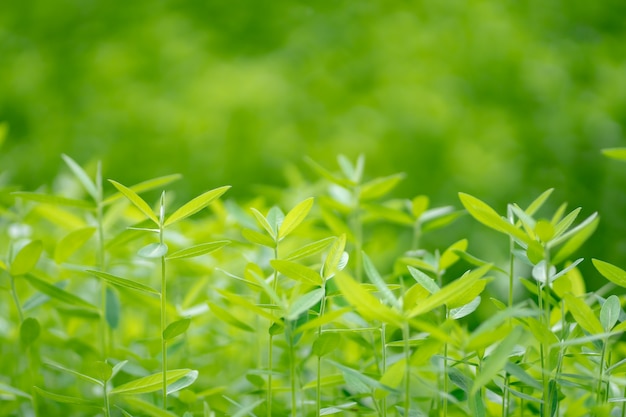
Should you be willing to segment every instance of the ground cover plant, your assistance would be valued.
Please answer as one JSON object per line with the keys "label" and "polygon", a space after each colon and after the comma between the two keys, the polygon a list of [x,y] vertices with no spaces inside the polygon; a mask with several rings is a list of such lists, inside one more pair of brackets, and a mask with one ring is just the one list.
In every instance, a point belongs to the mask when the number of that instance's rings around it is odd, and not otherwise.
{"label": "ground cover plant", "polygon": [[[186,202],[177,199],[176,186],[185,179],[173,174],[130,185],[120,183],[98,163],[84,167],[64,154],[65,167],[51,189],[23,190],[4,183],[0,194],[0,416],[311,416],[334,415],[385,416],[626,416],[626,347],[620,337],[626,327],[621,288],[626,287],[626,270],[600,259],[585,259],[579,249],[598,227],[599,215],[580,216],[581,209],[550,201],[551,189],[500,212],[479,197],[460,192],[450,206],[432,207],[427,196],[389,197],[404,177],[403,173],[370,179],[363,156],[353,160],[339,155],[336,165],[308,160],[301,166],[317,176],[242,202],[228,198],[229,185],[208,184],[207,191]],[[504,263],[476,257],[471,242],[461,236],[438,249],[422,246],[425,236],[450,227],[463,215],[503,235],[492,244],[505,246],[509,259]],[[577,265],[590,261],[607,285],[589,293]],[[607,155],[626,160],[623,149],[611,149]],[[508,290],[503,298],[491,287],[503,283]]]}

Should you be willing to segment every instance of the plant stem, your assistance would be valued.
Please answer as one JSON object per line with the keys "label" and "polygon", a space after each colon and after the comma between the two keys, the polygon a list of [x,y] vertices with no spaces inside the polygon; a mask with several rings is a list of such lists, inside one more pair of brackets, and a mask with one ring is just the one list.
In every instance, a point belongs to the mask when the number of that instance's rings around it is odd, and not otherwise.
{"label": "plant stem", "polygon": [[[166,327],[167,290],[166,279],[166,260],[164,254],[161,258],[161,329],[162,359],[162,393],[163,409],[167,410],[167,341],[164,336],[164,331]],[[159,234],[161,244],[164,244],[164,232],[162,222],[161,222]]]}
{"label": "plant stem", "polygon": [[603,387],[603,382],[605,362],[606,352],[607,354],[608,337],[603,340],[601,353],[598,373],[598,377],[596,397],[596,402],[598,406],[604,404]]}
{"label": "plant stem", "polygon": [[408,417],[411,405],[410,396],[410,353],[409,338],[410,334],[409,323],[407,319],[403,326],[403,335],[404,347],[405,370],[404,403],[404,415]]}
{"label": "plant stem", "polygon": [[297,417],[297,411],[296,388],[296,376],[295,357],[295,353],[293,336],[291,333],[291,323],[288,323],[289,329],[287,333],[287,337],[289,338],[289,356],[290,368],[291,402],[291,413],[292,417]]}
{"label": "plant stem", "polygon": [[[321,356],[317,356],[317,360],[316,397],[316,416],[320,417],[321,401]],[[319,317],[321,317],[324,315],[326,300],[326,293],[321,301]],[[321,337],[322,331],[322,326],[320,325],[317,332],[318,338]],[[325,283],[324,286],[325,289]]]}
{"label": "plant stem", "polygon": [[[266,401],[267,405],[267,416],[271,417],[272,413],[272,388],[273,378],[272,374],[273,370],[273,336],[270,332],[268,350],[268,380],[267,397]],[[276,292],[278,285],[278,271],[274,268],[273,277],[273,287]],[[278,248],[278,240],[276,240],[274,250],[274,259],[277,260],[279,255]]]}
{"label": "plant stem", "polygon": [[[381,329],[381,351],[382,361],[381,359],[382,366],[381,375],[385,375],[387,368],[386,342],[386,324],[382,322]],[[382,407],[382,416],[385,417],[387,416],[387,402],[386,397],[383,397],[381,401]]]}
{"label": "plant stem", "polygon": [[[542,353],[542,370],[544,394],[543,413],[542,413],[544,417],[550,417],[552,408],[552,399],[550,385],[552,371],[551,373],[550,346],[542,343],[541,345]],[[550,330],[550,256],[548,248],[544,249],[544,277],[545,281],[543,286],[539,285],[539,292],[538,297],[543,305],[540,304],[540,310],[544,312],[543,318],[546,329]],[[545,301],[541,299],[545,297]]]}

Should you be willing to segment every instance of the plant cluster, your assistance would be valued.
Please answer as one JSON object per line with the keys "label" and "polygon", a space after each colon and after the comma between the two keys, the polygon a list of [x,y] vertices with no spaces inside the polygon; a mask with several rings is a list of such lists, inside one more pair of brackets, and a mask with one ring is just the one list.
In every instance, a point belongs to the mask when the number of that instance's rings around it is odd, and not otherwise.
{"label": "plant cluster", "polygon": [[[626,415],[626,346],[620,339],[626,319],[616,287],[626,287],[626,270],[594,258],[595,269],[610,282],[597,292],[588,292],[577,266],[584,260],[573,256],[599,224],[597,213],[579,221],[580,207],[569,212],[565,203],[549,214],[544,206],[553,190],[547,190],[525,207],[510,203],[503,216],[479,198],[460,192],[461,211],[451,207],[431,207],[427,196],[396,200],[388,197],[403,174],[365,180],[363,156],[353,162],[340,155],[337,173],[312,160],[307,161],[320,180],[279,192],[279,203],[270,206],[262,196],[244,204],[227,199],[228,186],[214,188],[180,205],[168,187],[181,176],[171,175],[128,186],[114,180],[104,181],[100,164],[84,168],[64,154],[68,170],[57,177],[58,190],[22,191],[5,184],[0,195],[0,302],[0,414],[8,416],[238,416],[587,416]],[[447,226],[465,213],[507,237],[509,260],[505,266],[474,257],[465,238],[432,252],[421,246],[422,236]],[[504,279],[510,289],[505,300],[487,297],[489,282]],[[480,324],[470,318],[486,307],[494,313]],[[397,230],[405,230],[412,237],[405,242],[393,238]],[[608,154],[622,159],[624,150],[609,150]]]}

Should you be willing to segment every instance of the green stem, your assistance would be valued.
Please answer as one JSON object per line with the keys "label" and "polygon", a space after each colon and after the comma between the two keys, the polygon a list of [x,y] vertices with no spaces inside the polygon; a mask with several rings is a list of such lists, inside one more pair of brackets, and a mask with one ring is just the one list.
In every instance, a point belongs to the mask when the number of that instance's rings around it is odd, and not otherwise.
{"label": "green stem", "polygon": [[[386,343],[386,324],[382,322],[381,329],[381,362],[382,364],[381,375],[385,374],[387,370],[387,366]],[[381,401],[382,411],[381,416],[386,417],[387,415],[387,400],[384,396]]]}
{"label": "green stem", "polygon": [[[163,409],[167,410],[167,341],[164,336],[164,331],[166,327],[167,290],[166,279],[166,260],[164,255],[161,258],[161,329],[162,359],[162,393]],[[161,244],[164,244],[164,232],[163,227],[161,224],[159,235]]]}
{"label": "green stem", "polygon": [[409,415],[410,408],[411,404],[410,397],[410,352],[409,339],[410,333],[409,324],[408,320],[404,322],[403,329],[403,333],[404,347],[405,370],[404,403],[404,414],[405,416]]}
{"label": "green stem", "polygon": [[[293,336],[291,333],[291,329],[287,332],[287,336],[289,339],[289,356],[290,368],[291,402],[291,413],[292,417],[297,417],[297,410],[296,387],[296,377],[295,356],[295,352]],[[288,323],[289,327],[291,327],[291,323]]]}
{"label": "green stem", "polygon": [[110,417],[111,414],[110,411],[109,395],[108,390],[108,381],[104,381],[104,408],[105,417]]}
{"label": "green stem", "polygon": [[[543,374],[544,397],[544,402],[543,415],[546,417],[550,417],[552,408],[552,399],[550,386],[551,374],[552,374],[551,370],[550,349],[549,345],[542,344],[543,367],[542,376]],[[543,286],[539,286],[540,291],[539,296],[540,301],[544,296],[543,304],[545,305],[539,307],[545,309],[544,314],[544,322],[546,329],[550,330],[550,280],[550,255],[547,247],[544,251],[545,273],[544,272],[545,281]]]}
{"label": "green stem", "polygon": [[598,374],[598,379],[596,391],[596,400],[598,406],[604,404],[603,389],[603,382],[605,363],[605,359],[607,351],[608,339],[603,340],[600,360]]}
{"label": "green stem", "polygon": [[[266,401],[267,405],[267,416],[271,417],[272,413],[272,388],[273,378],[272,374],[273,370],[273,336],[271,333],[269,338],[268,353],[268,380],[267,397]],[[273,288],[276,292],[278,288],[278,271],[274,269],[273,276]],[[278,242],[276,239],[274,250],[274,259],[278,260],[279,255],[278,248]]]}
{"label": "green stem", "polygon": [[[318,356],[317,361],[317,367],[316,390],[316,417],[320,417],[321,401],[321,356]],[[319,317],[323,316],[325,311],[326,297],[325,294],[321,301]],[[318,338],[321,337],[322,331],[322,326],[320,325],[317,332]]]}

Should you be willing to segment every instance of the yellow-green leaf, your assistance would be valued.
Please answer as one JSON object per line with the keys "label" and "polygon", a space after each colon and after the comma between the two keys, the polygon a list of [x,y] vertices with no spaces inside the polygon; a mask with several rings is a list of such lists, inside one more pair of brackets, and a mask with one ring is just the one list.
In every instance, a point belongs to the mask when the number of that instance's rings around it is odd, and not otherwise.
{"label": "yellow-green leaf", "polygon": [[175,259],[190,258],[195,257],[207,254],[215,251],[231,243],[225,239],[224,241],[218,241],[200,244],[187,248],[177,251],[166,257],[169,260]]}
{"label": "yellow-green leaf", "polygon": [[308,267],[294,262],[282,260],[272,260],[270,263],[272,267],[282,274],[292,279],[312,285],[321,286],[323,283],[322,277],[315,271]]}
{"label": "yellow-green leaf", "polygon": [[181,207],[168,217],[164,224],[165,227],[169,226],[196,213],[211,204],[215,200],[224,194],[227,190],[231,188],[230,186],[224,186],[206,192],[188,202]]}
{"label": "yellow-green leaf", "polygon": [[360,188],[359,198],[363,201],[375,199],[383,196],[390,192],[406,176],[402,173],[394,174],[394,175],[374,179],[364,184]]}
{"label": "yellow-green leaf", "polygon": [[117,286],[126,288],[150,294],[160,295],[160,293],[152,288],[143,284],[141,284],[131,280],[115,276],[111,274],[103,272],[91,270],[87,270],[87,272],[109,283]]}
{"label": "yellow-green leaf", "polygon": [[91,227],[86,227],[71,232],[62,238],[58,243],[55,249],[54,258],[55,262],[59,264],[64,262],[87,242],[95,232],[97,228]]}
{"label": "yellow-green leaf", "polygon": [[80,208],[87,209],[94,209],[95,207],[93,203],[83,200],[75,199],[35,192],[27,192],[17,191],[10,194],[12,195],[27,200],[47,204]]}
{"label": "yellow-green leaf", "polygon": [[[181,174],[174,174],[155,178],[128,187],[133,191],[138,194],[142,192],[162,187],[183,177]],[[103,201],[103,204],[107,205],[112,203],[118,200],[124,196],[122,193],[115,193]]]}
{"label": "yellow-green leaf", "polygon": [[145,215],[156,224],[158,225],[160,224],[159,220],[151,208],[139,195],[129,188],[114,180],[109,180],[119,192],[123,194],[129,201]]}
{"label": "yellow-green leaf", "polygon": [[11,274],[15,276],[27,274],[35,267],[43,251],[43,243],[39,240],[35,240],[22,247],[15,257],[11,265],[10,270]]}
{"label": "yellow-green leaf", "polygon": [[564,295],[564,298],[568,309],[576,321],[584,330],[593,335],[603,333],[604,331],[603,326],[590,307],[582,300],[568,293]]}
{"label": "yellow-green leaf", "polygon": [[[114,388],[110,392],[111,395],[117,394],[120,395],[132,395],[148,393],[162,389],[163,377],[163,373],[159,372],[145,377],[134,380]],[[167,385],[171,384],[193,371],[190,369],[177,369],[167,371],[166,380]]]}
{"label": "yellow-green leaf", "polygon": [[607,279],[618,286],[626,288],[626,271],[618,267],[607,262],[596,259],[592,259],[592,262],[596,269]]}
{"label": "yellow-green leaf", "polygon": [[279,228],[278,233],[278,240],[282,239],[292,232],[297,226],[301,224],[308,214],[313,205],[314,199],[312,198],[308,198],[298,204],[290,211],[286,215],[282,223]]}

